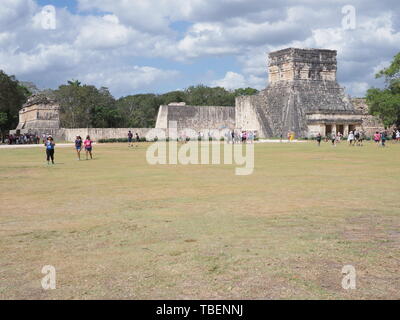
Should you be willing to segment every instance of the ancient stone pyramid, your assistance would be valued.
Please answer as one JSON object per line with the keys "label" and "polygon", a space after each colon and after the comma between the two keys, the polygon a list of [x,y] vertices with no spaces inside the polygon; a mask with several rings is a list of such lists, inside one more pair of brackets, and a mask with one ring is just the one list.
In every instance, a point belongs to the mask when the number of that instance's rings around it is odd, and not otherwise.
{"label": "ancient stone pyramid", "polygon": [[269,86],[257,96],[252,97],[252,103],[260,123],[261,135],[267,137],[285,135],[290,131],[296,132],[296,136],[307,136],[307,114],[318,113],[355,113],[355,108],[341,86],[337,83],[336,76],[337,65],[336,60],[336,51],[332,50],[308,49],[301,49],[290,48],[274,52],[269,55]]}

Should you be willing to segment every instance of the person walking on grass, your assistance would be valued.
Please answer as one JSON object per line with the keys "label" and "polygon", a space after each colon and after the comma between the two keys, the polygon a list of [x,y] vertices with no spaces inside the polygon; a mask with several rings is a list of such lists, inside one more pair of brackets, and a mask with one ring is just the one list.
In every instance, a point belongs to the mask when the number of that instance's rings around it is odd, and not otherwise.
{"label": "person walking on grass", "polygon": [[135,135],[136,142],[136,146],[137,148],[140,141],[140,138],[137,132]]}
{"label": "person walking on grass", "polygon": [[349,136],[348,134],[348,138],[349,146],[353,146],[354,139],[355,139],[353,131],[350,131]]}
{"label": "person walking on grass", "polygon": [[386,147],[386,143],[385,145],[387,139],[387,135],[386,131],[383,131],[381,134],[381,143],[382,147]]}
{"label": "person walking on grass", "polygon": [[54,160],[55,144],[53,138],[50,136],[48,136],[46,141],[45,143],[47,160],[48,166],[50,163],[50,159],[53,165],[54,164]]}
{"label": "person walking on grass", "polygon": [[90,155],[90,158],[93,159],[92,152],[92,145],[93,141],[91,140],[89,134],[86,138],[86,141],[85,139],[84,143],[86,154],[86,160],[88,160],[88,155]]}
{"label": "person walking on grass", "polygon": [[82,146],[83,142],[81,137],[80,136],[76,136],[75,144],[75,148],[77,153],[78,159],[76,160],[80,161],[81,159],[80,155],[82,148]]}
{"label": "person walking on grass", "polygon": [[332,132],[331,134],[331,138],[332,146],[336,147],[336,136],[335,132]]}
{"label": "person walking on grass", "polygon": [[377,146],[379,146],[379,144],[381,139],[381,135],[377,130],[376,133],[374,135],[374,140]]}
{"label": "person walking on grass", "polygon": [[133,134],[130,130],[128,133],[128,147],[132,147],[133,145],[132,140],[133,142]]}
{"label": "person walking on grass", "polygon": [[318,133],[316,138],[318,145],[318,147],[320,147],[322,138],[321,133]]}
{"label": "person walking on grass", "polygon": [[365,134],[364,131],[360,131],[359,133],[358,146],[362,146],[361,147],[363,146],[363,142],[365,138]]}

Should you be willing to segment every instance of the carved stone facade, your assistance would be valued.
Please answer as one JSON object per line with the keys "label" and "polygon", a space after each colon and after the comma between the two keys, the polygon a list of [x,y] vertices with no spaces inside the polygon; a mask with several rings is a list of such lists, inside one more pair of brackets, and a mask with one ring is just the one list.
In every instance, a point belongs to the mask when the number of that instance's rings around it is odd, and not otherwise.
{"label": "carved stone facade", "polygon": [[269,73],[269,84],[267,88],[255,96],[237,98],[236,105],[241,112],[236,112],[236,127],[245,130],[253,130],[257,128],[261,137],[269,137],[286,136],[288,132],[294,132],[297,137],[311,137],[319,134],[326,135],[340,132],[347,136],[349,131],[362,127],[362,113],[354,108],[349,96],[345,93],[343,88],[337,83],[336,76],[337,66],[336,51],[332,50],[290,48],[270,53],[268,69]]}
{"label": "carved stone facade", "polygon": [[60,129],[59,110],[59,104],[51,99],[44,95],[32,95],[19,112],[19,123],[16,130],[22,133],[28,132],[37,133],[46,131],[53,132]]}
{"label": "carved stone facade", "polygon": [[269,77],[269,84],[272,85],[280,81],[308,80],[329,81],[336,81],[336,72],[337,68],[336,55],[336,51],[330,50],[312,50],[292,48],[281,50],[269,54],[269,63],[268,67]]}

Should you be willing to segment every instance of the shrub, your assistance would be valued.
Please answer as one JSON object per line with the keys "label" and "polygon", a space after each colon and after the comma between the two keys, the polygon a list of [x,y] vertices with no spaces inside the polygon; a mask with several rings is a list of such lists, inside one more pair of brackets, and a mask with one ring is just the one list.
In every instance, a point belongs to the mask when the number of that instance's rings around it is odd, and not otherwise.
{"label": "shrub", "polygon": [[[101,143],[126,143],[128,142],[128,138],[108,138],[106,139],[100,139],[96,142]],[[146,138],[145,137],[141,137],[143,138],[140,138],[140,142],[146,142]]]}

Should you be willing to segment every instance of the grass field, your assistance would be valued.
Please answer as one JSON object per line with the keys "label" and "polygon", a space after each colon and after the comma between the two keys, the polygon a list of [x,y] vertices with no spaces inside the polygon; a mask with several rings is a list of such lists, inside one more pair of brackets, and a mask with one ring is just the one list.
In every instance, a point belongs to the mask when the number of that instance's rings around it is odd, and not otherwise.
{"label": "grass field", "polygon": [[[379,148],[369,142],[365,147],[350,148],[344,143],[335,148],[323,143],[320,149],[312,142],[299,144],[256,144],[255,169],[251,176],[235,176],[233,165],[179,165],[149,166],[145,159],[146,143],[134,151],[123,144],[95,145],[93,161],[77,161],[73,148],[57,148],[56,153],[56,166],[48,166],[44,159],[44,148],[0,150],[0,180],[1,194],[0,221],[0,299],[287,299],[400,299],[400,145],[388,143],[388,149]],[[43,265],[53,265],[57,272],[57,290],[44,291],[41,286]],[[342,266],[352,264],[357,270],[357,290],[342,289]]]}

